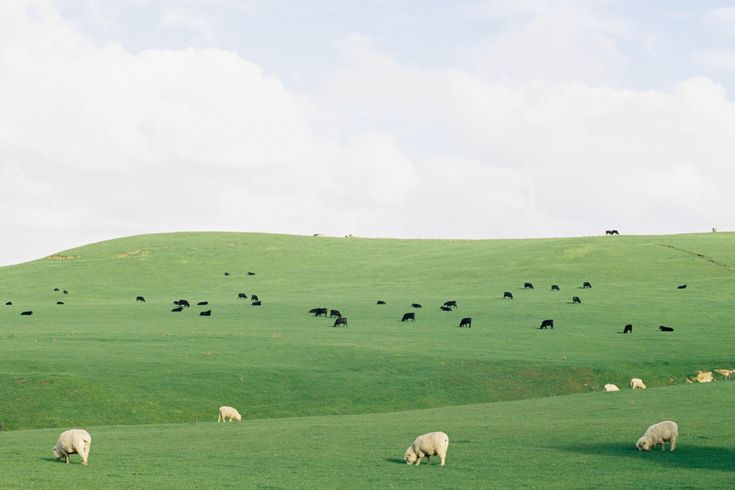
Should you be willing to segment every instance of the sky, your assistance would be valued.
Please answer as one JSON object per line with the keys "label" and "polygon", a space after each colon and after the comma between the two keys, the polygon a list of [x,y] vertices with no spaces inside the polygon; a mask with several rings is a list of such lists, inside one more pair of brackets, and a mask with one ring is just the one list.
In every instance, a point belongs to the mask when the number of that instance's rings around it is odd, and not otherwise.
{"label": "sky", "polygon": [[226,231],[376,237],[477,239],[600,235],[613,228],[624,234],[662,234],[735,230],[735,1],[615,0],[606,1],[402,0],[14,0],[0,5],[0,265],[22,263],[80,245],[123,236],[174,231]]}

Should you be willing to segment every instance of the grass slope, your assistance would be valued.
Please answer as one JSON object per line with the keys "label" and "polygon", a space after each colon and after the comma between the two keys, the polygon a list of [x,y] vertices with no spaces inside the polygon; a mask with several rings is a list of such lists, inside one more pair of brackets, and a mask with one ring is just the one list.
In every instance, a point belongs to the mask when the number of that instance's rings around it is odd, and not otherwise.
{"label": "grass slope", "polygon": [[[731,488],[735,472],[735,429],[727,412],[735,395],[734,382],[723,382],[706,385],[683,385],[614,393],[594,393],[384,414],[249,420],[238,423],[208,423],[143,426],[110,426],[88,427],[93,438],[89,467],[82,467],[76,455],[69,466],[53,460],[50,449],[59,431],[49,429],[0,433],[0,458],[3,462],[0,488],[493,488]],[[402,462],[403,452],[416,435],[433,430],[445,430],[451,438],[446,465],[410,467]],[[666,419],[679,421],[680,437],[676,452],[639,453],[633,445],[650,424]]]}
{"label": "grass slope", "polygon": [[[0,268],[0,302],[13,301],[13,306],[0,306],[0,425],[8,430],[54,427],[212,421],[220,404],[236,405],[247,419],[395,411],[586,392],[610,382],[625,385],[631,376],[642,377],[650,387],[681,383],[696,370],[733,366],[732,290],[735,283],[735,234],[523,240],[459,241],[346,239],[231,233],[185,233],[132,237],[95,244],[22,265]],[[306,314],[315,305],[336,308],[349,318],[349,328],[333,329],[330,321]],[[178,314],[169,312],[172,299],[208,300],[214,316],[200,318],[197,306]],[[402,324],[399,320],[415,301],[423,304],[414,324]],[[264,305],[256,308],[237,298],[237,292],[260,295]],[[458,311],[442,312],[437,307],[450,298],[459,301]],[[536,329],[543,318],[554,318],[557,327],[553,332]],[[455,328],[463,315],[473,317],[473,329]],[[676,327],[674,334],[660,334],[656,328],[662,323]],[[625,322],[634,324],[634,335],[619,335]],[[503,291],[513,291],[516,300],[501,300]],[[537,285],[532,292],[520,288],[527,280]],[[582,305],[569,304],[573,294],[582,297]],[[552,283],[562,286],[559,294],[548,290]],[[583,281],[591,281],[593,289],[579,289]],[[34,310],[33,316],[21,317],[20,310]],[[135,303],[136,295],[145,295],[147,303]],[[53,291],[54,287],[70,290],[68,295]]]}

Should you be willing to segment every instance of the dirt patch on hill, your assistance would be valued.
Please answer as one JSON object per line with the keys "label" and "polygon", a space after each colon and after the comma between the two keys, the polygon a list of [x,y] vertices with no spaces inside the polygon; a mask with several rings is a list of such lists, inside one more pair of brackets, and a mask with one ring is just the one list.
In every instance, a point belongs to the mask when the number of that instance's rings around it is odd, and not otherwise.
{"label": "dirt patch on hill", "polygon": [[79,256],[61,255],[56,255],[48,256],[47,259],[52,260],[68,260],[75,259],[79,258]]}
{"label": "dirt patch on hill", "polygon": [[119,259],[140,256],[145,256],[149,255],[152,249],[148,248],[142,248],[118,254],[115,257]]}

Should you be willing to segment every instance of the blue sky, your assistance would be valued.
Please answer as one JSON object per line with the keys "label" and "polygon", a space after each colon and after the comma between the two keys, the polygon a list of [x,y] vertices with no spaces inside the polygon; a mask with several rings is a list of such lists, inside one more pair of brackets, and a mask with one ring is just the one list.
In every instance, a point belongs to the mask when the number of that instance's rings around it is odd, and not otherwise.
{"label": "blue sky", "polygon": [[0,248],[0,264],[18,263],[84,243],[131,234],[184,230],[221,230],[388,237],[480,238],[591,235],[612,227],[635,235],[735,229],[735,201],[729,188],[735,174],[732,129],[735,125],[735,2],[633,1],[393,1],[65,0],[25,0],[0,4],[0,204],[8,212]]}

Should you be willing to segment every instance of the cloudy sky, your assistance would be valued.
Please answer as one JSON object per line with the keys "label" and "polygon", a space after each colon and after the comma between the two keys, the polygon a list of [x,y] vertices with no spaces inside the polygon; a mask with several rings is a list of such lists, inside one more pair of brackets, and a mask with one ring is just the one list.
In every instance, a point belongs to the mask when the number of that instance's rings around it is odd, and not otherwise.
{"label": "cloudy sky", "polygon": [[218,230],[385,237],[482,238],[599,235],[610,227],[634,235],[735,229],[735,2],[716,1],[394,0],[12,0],[0,2],[0,264],[18,263],[91,242],[134,234],[187,230]]}

